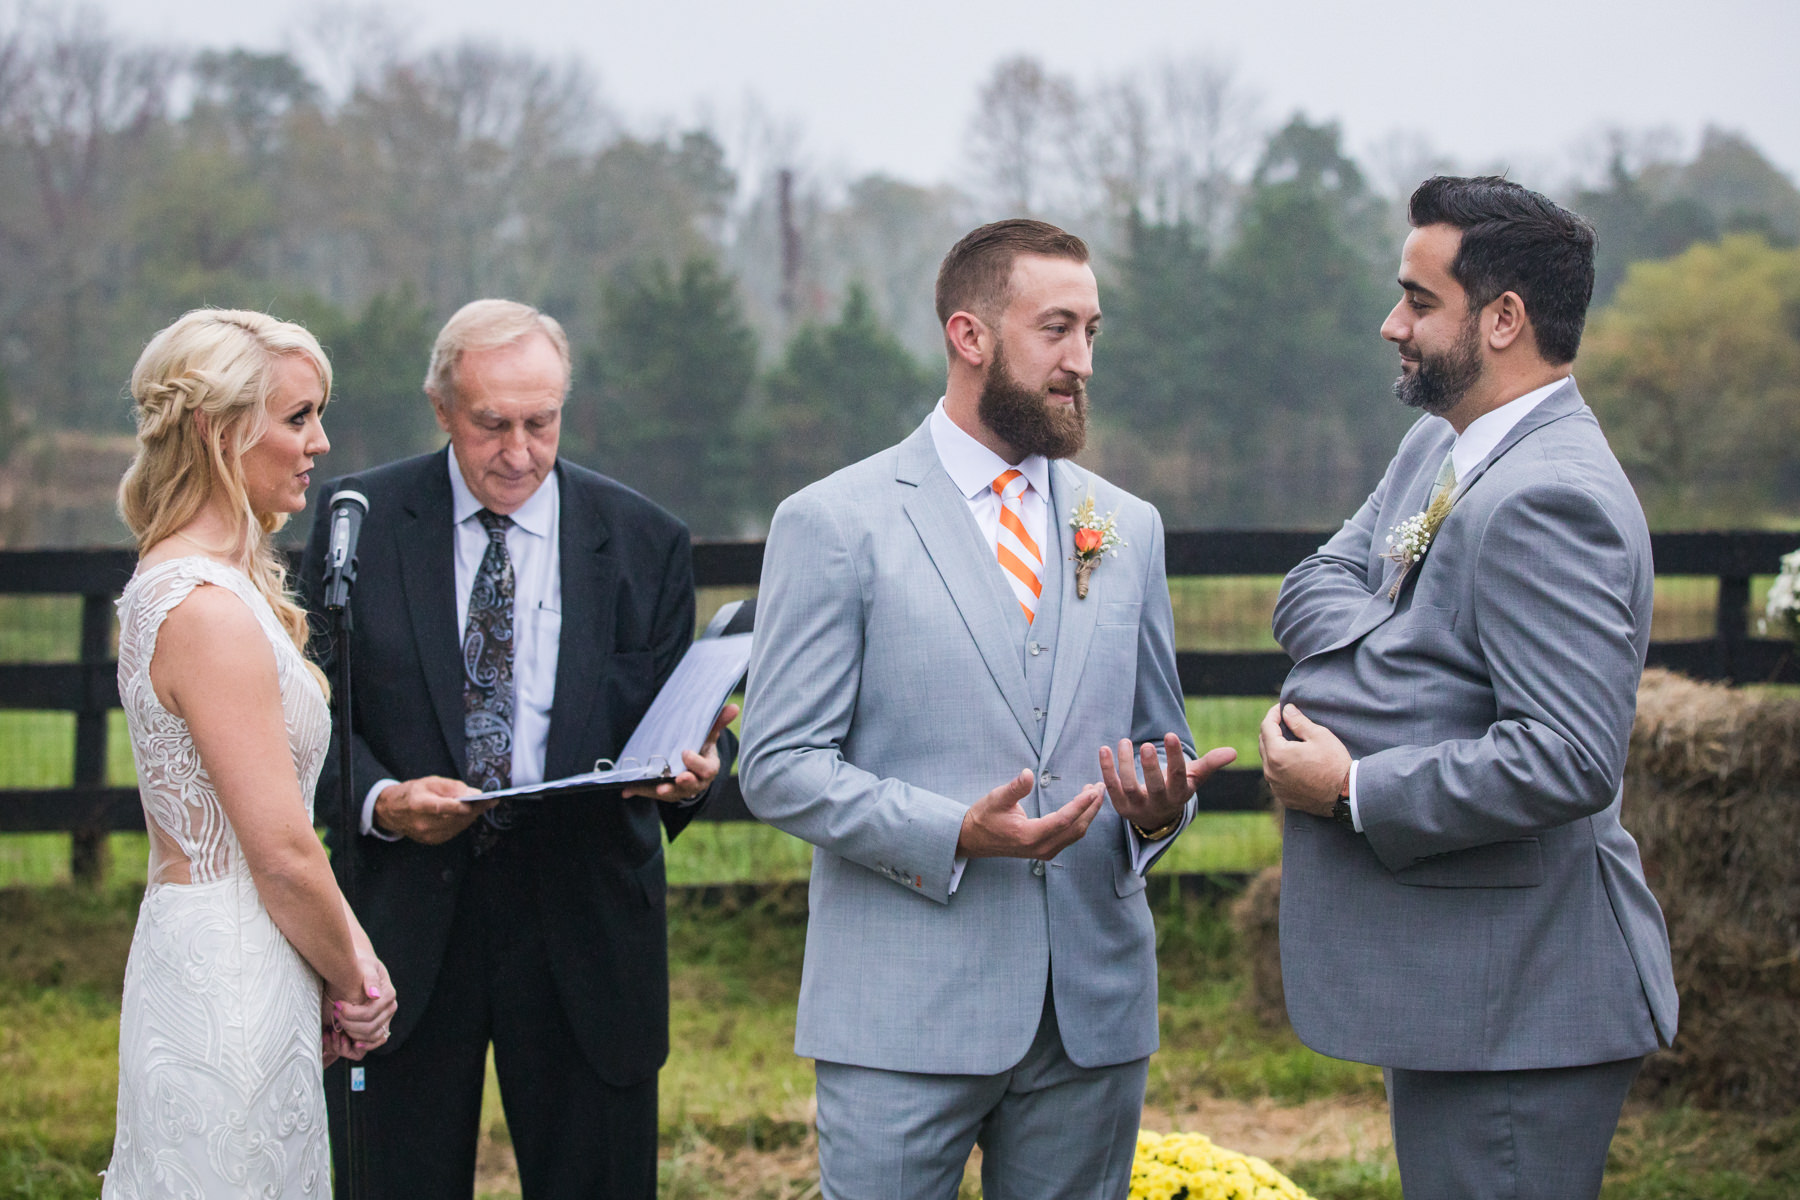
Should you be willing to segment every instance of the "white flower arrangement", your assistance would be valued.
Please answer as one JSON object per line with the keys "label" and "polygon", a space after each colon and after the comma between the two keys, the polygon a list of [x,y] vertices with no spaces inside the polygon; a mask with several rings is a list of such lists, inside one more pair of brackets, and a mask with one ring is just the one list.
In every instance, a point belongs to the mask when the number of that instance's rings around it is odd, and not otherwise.
{"label": "white flower arrangement", "polygon": [[1427,509],[1407,518],[1394,528],[1386,537],[1386,547],[1379,557],[1397,563],[1400,568],[1388,593],[1389,600],[1397,597],[1400,587],[1413,567],[1422,559],[1442,518],[1433,522],[1431,509]]}
{"label": "white flower arrangement", "polygon": [[1407,519],[1397,526],[1386,538],[1387,548],[1380,557],[1397,562],[1403,569],[1416,564],[1423,556],[1433,536],[1433,532],[1428,523],[1428,514],[1422,511]]}
{"label": "white flower arrangement", "polygon": [[1800,548],[1780,558],[1781,567],[1769,591],[1765,608],[1765,616],[1759,623],[1759,632],[1779,632],[1800,645]]}

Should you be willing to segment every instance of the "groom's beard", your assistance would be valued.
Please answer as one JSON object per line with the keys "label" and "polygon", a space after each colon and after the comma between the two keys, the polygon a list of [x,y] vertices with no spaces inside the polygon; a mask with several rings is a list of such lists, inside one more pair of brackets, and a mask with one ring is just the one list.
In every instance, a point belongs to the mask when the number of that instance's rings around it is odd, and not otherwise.
{"label": "groom's beard", "polygon": [[1429,355],[1420,351],[1418,366],[1410,374],[1404,373],[1394,381],[1395,396],[1405,404],[1433,415],[1442,416],[1456,407],[1480,377],[1483,367],[1479,344],[1480,327],[1478,314],[1465,327],[1455,344],[1441,354]]}
{"label": "groom's beard", "polygon": [[1014,450],[1021,460],[1035,453],[1054,460],[1072,457],[1084,448],[1087,428],[1087,398],[1084,381],[1078,378],[1056,384],[1072,397],[1073,404],[1050,403],[1050,384],[1037,391],[1026,387],[1011,374],[998,343],[978,401],[978,418],[984,426]]}

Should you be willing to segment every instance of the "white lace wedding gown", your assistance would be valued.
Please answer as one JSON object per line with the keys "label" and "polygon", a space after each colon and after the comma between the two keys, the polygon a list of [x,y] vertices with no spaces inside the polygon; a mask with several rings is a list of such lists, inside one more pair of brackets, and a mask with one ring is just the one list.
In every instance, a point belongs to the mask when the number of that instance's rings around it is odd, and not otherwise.
{"label": "white lace wedding gown", "polygon": [[140,911],[124,980],[116,1138],[102,1193],[105,1198],[330,1196],[331,1185],[320,1045],[321,980],[277,928],[259,898],[238,843],[182,720],[161,707],[148,670],[161,624],[168,613],[201,583],[226,588],[249,605],[273,644],[292,762],[270,763],[271,772],[296,770],[310,817],[316,778],[328,746],[329,718],[324,698],[270,607],[244,574],[206,558],[186,557],[139,570],[120,598],[119,680],[151,841],[149,884]]}

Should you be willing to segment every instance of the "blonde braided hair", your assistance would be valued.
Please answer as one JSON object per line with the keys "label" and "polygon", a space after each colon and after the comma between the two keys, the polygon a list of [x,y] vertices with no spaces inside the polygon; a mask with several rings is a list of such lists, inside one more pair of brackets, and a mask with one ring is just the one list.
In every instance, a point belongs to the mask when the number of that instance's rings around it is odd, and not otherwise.
{"label": "blonde braided hair", "polygon": [[[275,362],[288,354],[303,357],[315,367],[329,397],[332,379],[331,366],[317,340],[302,327],[253,311],[197,308],[152,337],[133,370],[130,385],[137,425],[137,450],[119,486],[118,508],[142,553],[187,526],[219,492],[244,520],[228,553],[266,599],[293,642],[304,653],[308,637],[306,615],[290,594],[284,559],[274,548],[271,536],[285,524],[288,514],[252,511],[241,466],[243,453],[262,439],[268,424],[266,404],[273,387]],[[307,663],[320,688],[328,690],[323,674]]]}

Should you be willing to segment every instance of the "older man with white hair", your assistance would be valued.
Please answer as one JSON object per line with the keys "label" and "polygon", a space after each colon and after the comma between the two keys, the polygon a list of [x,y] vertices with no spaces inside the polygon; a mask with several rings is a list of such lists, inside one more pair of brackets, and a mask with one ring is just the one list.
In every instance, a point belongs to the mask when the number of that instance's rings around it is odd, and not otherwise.
{"label": "older man with white hair", "polygon": [[[353,609],[353,794],[365,798],[357,829],[331,829],[337,861],[358,860],[361,917],[405,998],[387,1046],[365,1064],[366,1178],[374,1196],[470,1197],[490,1044],[525,1197],[652,1197],[656,1187],[657,1073],[668,1052],[663,836],[681,832],[721,767],[715,739],[670,782],[611,802],[544,800],[496,807],[470,796],[572,774],[616,754],[693,638],[695,605],[688,532],[674,516],[616,482],[558,458],[558,436],[570,375],[568,341],[557,321],[521,303],[481,299],[456,312],[438,336],[424,386],[449,446],[363,473],[355,486],[369,497]],[[318,612],[327,522],[317,522],[302,574],[310,608]],[[337,788],[335,748],[320,793]]]}

